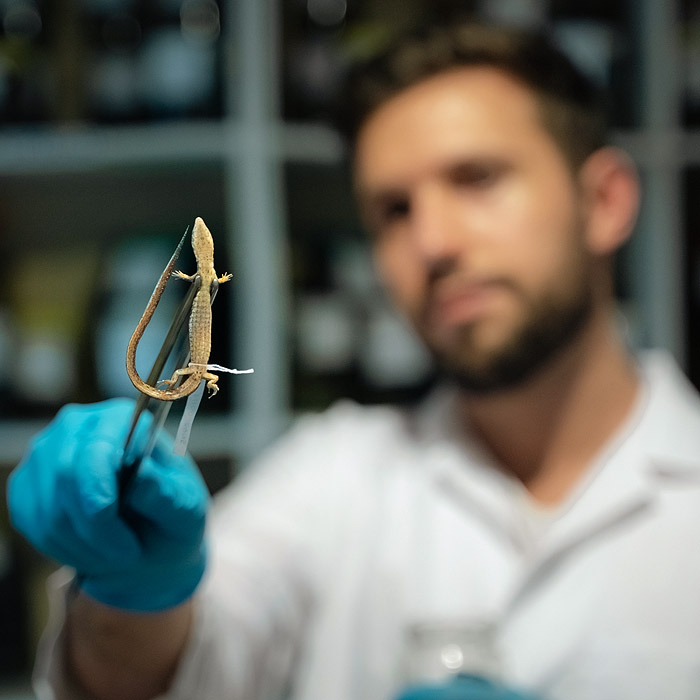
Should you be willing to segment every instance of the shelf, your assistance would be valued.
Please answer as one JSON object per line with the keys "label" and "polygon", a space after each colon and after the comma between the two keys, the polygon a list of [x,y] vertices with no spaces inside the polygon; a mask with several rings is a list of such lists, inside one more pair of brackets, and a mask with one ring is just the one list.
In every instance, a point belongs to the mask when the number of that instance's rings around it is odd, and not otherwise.
{"label": "shelf", "polygon": [[[239,451],[244,451],[247,443],[247,437],[250,427],[246,421],[234,414],[198,416],[193,427],[188,451],[198,459],[235,454]],[[31,439],[50,422],[50,418],[42,419],[15,420],[0,420],[0,444],[3,448],[0,452],[0,468],[13,468],[21,459]],[[166,428],[171,435],[175,435],[179,420],[179,414],[167,420]]]}
{"label": "shelf", "polygon": [[[58,129],[16,128],[3,130],[0,136],[0,176],[89,172],[103,168],[163,165],[196,162],[219,162],[227,158],[235,158],[249,148],[253,135],[263,144],[268,155],[281,161],[295,163],[335,164],[342,161],[345,151],[341,137],[333,128],[323,123],[304,122],[251,126],[233,120],[122,126],[89,126]],[[665,164],[677,166],[700,164],[700,128],[661,131],[657,129],[621,130],[612,133],[612,141],[629,152],[640,166],[649,167]]]}
{"label": "shelf", "polygon": [[75,127],[60,129],[5,129],[0,136],[0,174],[21,174],[82,171],[88,171],[96,168],[138,165],[148,165],[197,160],[220,160],[226,136],[225,124],[219,122],[208,121],[178,124],[156,124],[144,126]]}
{"label": "shelf", "polygon": [[319,124],[293,124],[263,129],[243,125],[233,121],[205,121],[187,123],[120,126],[78,126],[60,129],[16,128],[3,130],[0,136],[0,175],[23,175],[74,172],[88,172],[100,168],[161,165],[202,161],[219,161],[228,156],[235,157],[251,144],[251,132],[255,131],[272,154],[288,160],[319,162],[335,162],[341,159],[343,150],[340,138],[329,127]]}
{"label": "shelf", "polygon": [[9,686],[6,688],[0,687],[0,700],[35,700],[36,696],[32,693],[31,689],[23,685],[17,688],[13,686]]}

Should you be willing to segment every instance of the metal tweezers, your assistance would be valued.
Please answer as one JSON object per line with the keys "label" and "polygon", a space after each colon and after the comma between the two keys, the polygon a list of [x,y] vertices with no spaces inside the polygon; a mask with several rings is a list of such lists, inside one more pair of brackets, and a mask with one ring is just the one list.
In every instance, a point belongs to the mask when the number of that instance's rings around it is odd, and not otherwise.
{"label": "metal tweezers", "polygon": [[[122,461],[118,474],[119,498],[120,508],[124,505],[130,487],[142,463],[151,453],[157,440],[158,434],[164,424],[172,405],[172,401],[157,401],[158,405],[148,430],[148,434],[144,449],[134,454],[134,439],[139,419],[152,400],[148,395],[140,393],[133,412],[129,429],[124,443]],[[201,279],[198,274],[193,280],[189,291],[175,313],[168,331],[146,381],[152,386],[156,386],[162,374],[163,369],[169,357],[178,343],[183,329],[189,317],[194,297],[201,286]],[[189,347],[185,343],[176,359],[175,367],[186,367],[189,360]],[[211,294],[212,304],[216,294],[218,285],[214,285]]]}

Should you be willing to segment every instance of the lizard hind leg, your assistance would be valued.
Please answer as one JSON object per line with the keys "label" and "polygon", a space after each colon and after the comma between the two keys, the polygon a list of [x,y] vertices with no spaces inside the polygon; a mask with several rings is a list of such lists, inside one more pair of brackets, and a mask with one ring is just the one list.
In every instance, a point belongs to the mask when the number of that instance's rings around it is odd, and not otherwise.
{"label": "lizard hind leg", "polygon": [[206,372],[202,375],[203,379],[208,380],[206,385],[208,390],[208,398],[210,398],[216,394],[220,390],[217,384],[219,376],[210,372]]}
{"label": "lizard hind leg", "polygon": [[190,375],[196,370],[191,367],[184,367],[186,368],[181,368],[174,371],[170,379],[164,379],[159,381],[157,385],[165,385],[171,387],[177,382],[180,377]]}

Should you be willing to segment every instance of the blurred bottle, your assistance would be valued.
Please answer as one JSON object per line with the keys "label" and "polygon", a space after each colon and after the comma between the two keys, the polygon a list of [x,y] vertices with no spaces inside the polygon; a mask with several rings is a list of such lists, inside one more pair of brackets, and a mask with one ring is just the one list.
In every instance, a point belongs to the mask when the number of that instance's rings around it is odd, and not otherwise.
{"label": "blurred bottle", "polygon": [[681,58],[683,62],[683,101],[685,124],[691,126],[697,126],[700,122],[700,4],[696,1],[684,3],[684,16],[682,20],[680,38]]}
{"label": "blurred bottle", "polygon": [[87,241],[81,245],[68,249],[26,250],[15,262],[9,274],[8,295],[13,328],[17,332],[9,365],[12,392],[23,406],[52,408],[68,400],[76,400],[81,380],[89,370],[83,356],[86,336],[90,329],[90,318],[99,261],[96,249]]}
{"label": "blurred bottle", "polygon": [[92,31],[92,58],[90,62],[88,84],[89,103],[92,117],[102,121],[125,121],[139,117],[139,107],[136,86],[136,56],[142,41],[143,30],[136,5],[132,0],[91,0],[87,5]]}
{"label": "blurred bottle", "polygon": [[50,111],[50,86],[51,80],[47,33],[43,14],[39,5],[35,0],[1,0],[0,5],[0,119],[4,122],[31,122],[48,118]]}
{"label": "blurred bottle", "polygon": [[176,118],[198,116],[219,116],[221,107],[221,78],[219,69],[221,46],[221,17],[219,5],[215,0],[162,0],[155,4],[155,9],[144,23],[144,37],[137,56],[137,90],[140,101],[148,117],[163,118]]}
{"label": "blurred bottle", "polygon": [[432,361],[429,353],[405,320],[382,295],[378,295],[374,303],[368,310],[367,318],[364,328],[363,339],[358,346],[360,350],[358,359],[361,372],[365,381],[372,389],[379,390],[410,388],[422,384],[432,375]]}
{"label": "blurred bottle", "polygon": [[132,0],[90,0],[88,10],[90,19],[92,55],[89,85],[90,100],[93,117],[102,121],[136,121],[193,117],[221,116],[221,85],[220,64],[221,42],[221,17],[218,3],[214,0],[157,0],[147,3],[139,3]]}
{"label": "blurred bottle", "polygon": [[462,621],[456,620],[443,622],[424,622],[415,624],[407,629],[404,659],[405,684],[409,685],[425,682],[436,682],[458,674],[469,674],[496,681],[502,677],[502,661],[498,643],[497,628],[494,622],[484,620]]}

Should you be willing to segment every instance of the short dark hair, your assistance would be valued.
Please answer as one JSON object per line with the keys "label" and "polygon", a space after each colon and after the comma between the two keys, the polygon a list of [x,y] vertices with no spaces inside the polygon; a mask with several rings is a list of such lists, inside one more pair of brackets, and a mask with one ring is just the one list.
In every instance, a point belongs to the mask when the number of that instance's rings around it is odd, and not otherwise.
{"label": "short dark hair", "polygon": [[578,169],[588,156],[606,143],[607,133],[605,96],[603,90],[574,65],[545,31],[530,31],[511,27],[484,25],[469,22],[420,29],[396,40],[380,55],[361,65],[356,66],[349,72],[336,114],[335,121],[352,148],[365,120],[383,103],[403,90],[436,74],[462,67],[492,67],[501,70],[531,90],[538,102],[544,126],[559,146],[573,169]]}

